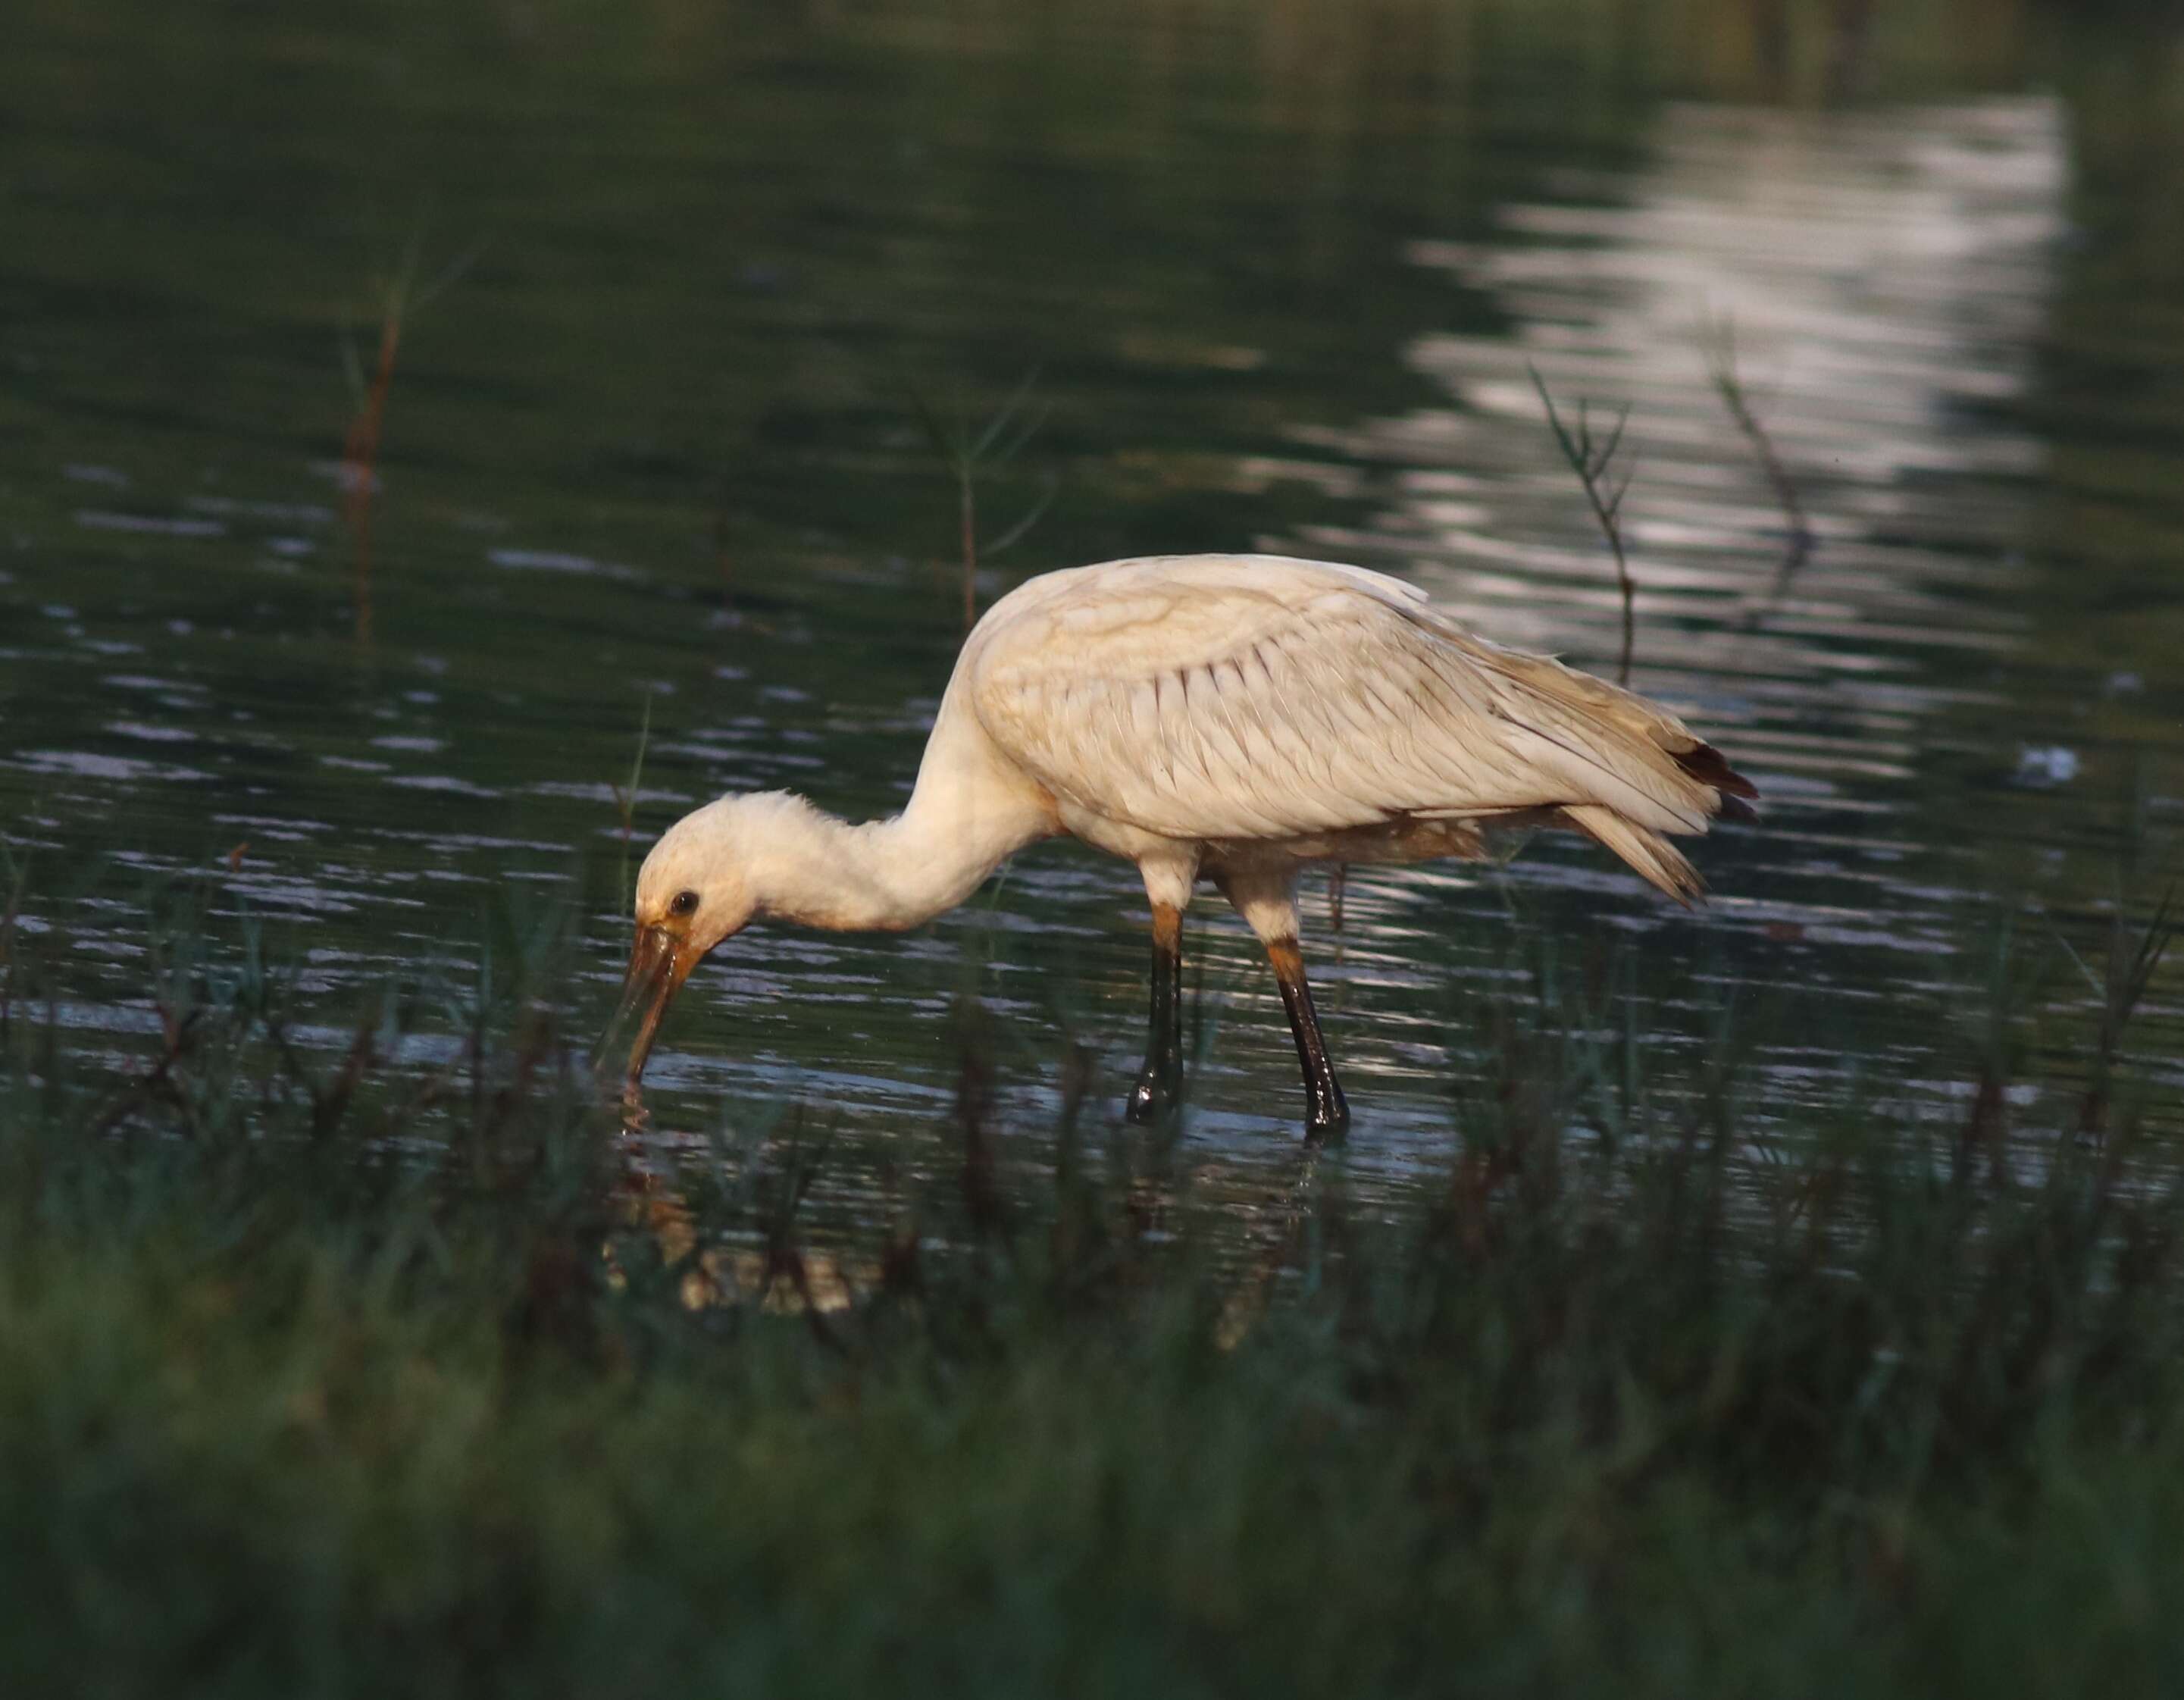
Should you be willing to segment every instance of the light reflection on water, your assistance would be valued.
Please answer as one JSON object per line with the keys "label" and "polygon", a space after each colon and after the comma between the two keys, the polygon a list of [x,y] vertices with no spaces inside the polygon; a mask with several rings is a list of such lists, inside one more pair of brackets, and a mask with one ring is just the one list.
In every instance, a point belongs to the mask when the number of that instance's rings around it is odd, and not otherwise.
{"label": "light reflection on water", "polygon": [[[1358,560],[1412,577],[1492,637],[1613,671],[1620,608],[1599,541],[1541,420],[1528,367],[1566,404],[1630,410],[1628,528],[1640,589],[1635,685],[1673,704],[1762,783],[1767,818],[1701,847],[1714,906],[1687,918],[1587,846],[1542,842],[1510,868],[1360,871],[1339,940],[1318,926],[1317,978],[1359,1120],[1348,1163],[1368,1191],[1440,1165],[1463,1090],[1484,1078],[1494,1006],[1525,1000],[1542,950],[1582,978],[1602,939],[1636,956],[1662,1053],[1703,1045],[1720,1000],[1823,1000],[1901,1091],[1946,1106],[1964,1085],[1950,1012],[1980,983],[1995,892],[2031,900],[2090,951],[2120,851],[2116,796],[2173,825],[2179,777],[2174,666],[2117,656],[2142,717],[2105,743],[2073,717],[2097,692],[2084,672],[2048,667],[2053,601],[2033,599],[2057,444],[2035,403],[2074,240],[2070,113],[2048,95],[1906,103],[1847,114],[1652,103],[1612,153],[1541,138],[1482,144],[1485,200],[1374,177],[1374,222],[1297,237],[1320,294],[1182,323],[1167,254],[1112,207],[1083,206],[1098,259],[1078,288],[1085,326],[1041,326],[1061,482],[1089,489],[1116,543],[1067,510],[983,577],[989,598],[1019,572],[1133,548],[1257,547]],[[382,467],[382,647],[361,655],[346,638],[346,552],[324,443],[284,438],[254,460],[241,426],[174,444],[125,421],[7,496],[7,692],[0,748],[10,838],[37,847],[48,884],[25,928],[81,939],[64,1025],[86,1042],[145,1031],[140,893],[158,875],[205,874],[223,906],[286,923],[331,1045],[360,988],[431,961],[460,978],[493,892],[566,889],[580,861],[603,906],[627,875],[620,819],[643,689],[653,693],[636,844],[716,789],[794,784],[852,811],[900,797],[952,655],[949,568],[904,553],[946,549],[946,491],[898,393],[840,376],[859,313],[899,337],[978,348],[1015,226],[967,237],[967,191],[906,239],[897,208],[810,198],[761,235],[821,272],[831,244],[876,231],[899,267],[855,306],[815,294],[809,326],[752,333],[794,351],[767,395],[785,448],[721,497],[572,497],[567,419],[532,368],[558,357],[616,396],[615,354],[516,338],[398,385],[395,426],[526,395],[519,471],[489,473],[454,450]],[[1112,1101],[1134,1066],[1144,953],[1128,871],[1082,852],[1041,847],[963,914],[905,940],[754,934],[699,973],[656,1054],[661,1140],[790,1098],[846,1129],[843,1199],[871,1198],[875,1150],[937,1162],[954,1088],[950,1006],[975,990],[1001,1028],[1002,1115],[1034,1150],[1052,1121],[1061,1034],[1095,1044]],[[1293,1067],[1276,1002],[1248,940],[1209,900],[1192,934],[1210,1046],[1189,1150],[1227,1173],[1287,1162]],[[471,287],[518,325],[558,325],[557,267],[609,242],[688,242],[693,254],[608,287],[593,316],[615,326],[688,299],[692,322],[773,310],[795,267],[738,297],[696,258],[704,198],[664,217],[569,238],[559,206],[506,208],[505,229]],[[1147,168],[1169,245],[1307,193],[1207,139],[1205,179],[1244,170],[1228,192]],[[1786,581],[1784,515],[1708,378],[1708,326],[1731,327],[1739,376],[1797,486],[1818,545]],[[1841,1048],[1791,1017],[1763,1039],[1754,1064],[1765,1114],[1837,1094]],[[976,164],[1084,163],[1068,117],[958,142]],[[626,945],[602,906],[571,1014],[602,1013]],[[872,120],[856,83],[798,86],[814,135]],[[1322,321],[1353,287],[1368,303],[1330,358]],[[980,192],[1032,220],[1040,200],[1004,171]],[[629,426],[612,453],[644,465],[673,454]],[[2179,1031],[2173,978],[2156,989],[2150,1031]],[[31,423],[62,444],[79,421],[59,404]],[[1174,415],[1176,443],[1140,441],[1153,409]],[[1234,264],[1214,234],[1192,268]],[[793,527],[753,518],[794,497]],[[651,146],[702,148],[696,126]]]}
{"label": "light reflection on water", "polygon": [[[1543,419],[1533,371],[1569,413],[1585,397],[1601,423],[1628,407],[1632,480],[1621,514],[1641,591],[1635,680],[1730,749],[1766,795],[1763,827],[1723,833],[1700,854],[1717,889],[1707,925],[1797,941],[1772,961],[1865,999],[1936,984],[1936,967],[1978,936],[1967,887],[1940,879],[1914,815],[1923,753],[1964,713],[1993,713],[2002,694],[1964,683],[1967,655],[2003,664],[2030,636],[2008,595],[2042,458],[2039,439],[1992,404],[2022,394],[2044,320],[2069,179],[2061,111],[2037,97],[1838,115],[1670,105],[1649,139],[1647,164],[1626,179],[1556,181],[1572,201],[1503,205],[1493,240],[1411,243],[1411,258],[1488,302],[1494,332],[1422,334],[1401,352],[1447,397],[1446,404],[1346,425],[1298,424],[1295,440],[1356,469],[1361,516],[1268,543],[1404,571],[1485,633],[1612,672],[1620,642],[1620,603],[1604,548]],[[1399,983],[1426,952],[1454,881],[1442,870],[1369,870],[1355,878],[1346,978],[1356,989]],[[1785,577],[1790,523],[1713,387],[1711,352],[1726,329],[1741,381],[1794,482],[1817,546]],[[1615,924],[1647,935],[1682,924],[1601,857],[1520,863],[1513,878],[1593,893]],[[1376,1007],[1368,1038],[1380,1074],[1445,1079],[1453,1062],[1432,1042],[1440,1018]],[[1836,1090],[1832,1069],[1770,1062],[1770,1086],[1788,1099]]]}

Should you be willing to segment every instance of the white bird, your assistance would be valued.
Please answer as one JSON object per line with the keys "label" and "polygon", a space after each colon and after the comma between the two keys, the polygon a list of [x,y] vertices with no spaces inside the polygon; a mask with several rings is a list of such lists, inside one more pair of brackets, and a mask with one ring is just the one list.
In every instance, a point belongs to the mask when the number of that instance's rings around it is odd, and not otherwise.
{"label": "white bird", "polygon": [[1297,885],[1303,866],[1480,856],[1490,827],[1546,824],[1588,834],[1670,896],[1689,902],[1702,885],[1668,833],[1703,833],[1718,814],[1750,819],[1754,788],[1674,716],[1634,694],[1546,658],[1507,650],[1466,633],[1408,583],[1355,566],[1271,556],[1192,555],[1120,560],[1035,577],[999,600],[976,625],[960,652],[905,811],[890,819],[851,825],[786,792],[727,795],[683,817],[653,846],[640,871],[623,1017],[648,1004],[628,1059],[632,1096],[666,1007],[697,961],[757,919],[838,929],[909,929],[961,903],[1013,851],[1065,833],[1137,864],[1150,903],[1153,964],[1149,1054],[1127,1106],[1132,1120],[1158,1118],[1180,1100],[1181,917],[1201,878],[1217,886],[1265,945],[1287,1010],[1305,1078],[1307,1136],[1339,1134],[1349,1112],[1327,1058],[1299,950]]}

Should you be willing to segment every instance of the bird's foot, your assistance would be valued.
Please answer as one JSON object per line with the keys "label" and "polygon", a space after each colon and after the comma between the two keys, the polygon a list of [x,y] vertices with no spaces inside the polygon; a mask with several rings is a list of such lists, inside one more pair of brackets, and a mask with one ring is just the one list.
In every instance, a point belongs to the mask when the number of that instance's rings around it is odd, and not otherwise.
{"label": "bird's foot", "polygon": [[1155,1125],[1167,1119],[1181,1106],[1180,1083],[1150,1067],[1141,1073],[1125,1101],[1125,1120],[1134,1125]]}
{"label": "bird's foot", "polygon": [[1329,1097],[1314,1096],[1308,1104],[1304,1137],[1306,1142],[1312,1145],[1335,1144],[1344,1141],[1350,1126],[1351,1116],[1346,1102],[1337,1087]]}

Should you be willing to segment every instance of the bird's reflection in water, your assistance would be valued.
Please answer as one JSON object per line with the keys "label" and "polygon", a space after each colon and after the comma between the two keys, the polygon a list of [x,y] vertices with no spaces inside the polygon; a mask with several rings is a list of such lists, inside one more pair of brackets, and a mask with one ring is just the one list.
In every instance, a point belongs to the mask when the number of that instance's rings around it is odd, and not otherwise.
{"label": "bird's reflection in water", "polygon": [[1302,1144],[1282,1187],[1270,1193],[1268,1206],[1258,1215],[1252,1237],[1251,1254],[1240,1267],[1237,1281],[1225,1297],[1216,1335],[1224,1351],[1240,1342],[1264,1313],[1282,1273],[1294,1263],[1324,1196],[1319,1167],[1327,1147],[1318,1141]]}
{"label": "bird's reflection in water", "polygon": [[[752,1303],[772,1313],[806,1315],[824,1332],[824,1319],[856,1309],[894,1285],[906,1242],[844,1244],[830,1249],[811,1246],[792,1231],[794,1204],[810,1176],[802,1171],[788,1178],[788,1207],[757,1223],[761,1244],[726,1244],[683,1190],[680,1164],[658,1161],[649,1112],[638,1093],[626,1095],[610,1187],[612,1231],[602,1249],[610,1286],[625,1290],[636,1250],[674,1282],[681,1303],[690,1311]],[[1294,1267],[1328,1194],[1322,1171],[1334,1146],[1310,1140],[1295,1148],[1288,1164],[1265,1172],[1245,1192],[1225,1196],[1222,1213],[1249,1223],[1237,1255],[1219,1259],[1217,1342],[1224,1351],[1240,1342],[1265,1313],[1284,1272]],[[1117,1201],[1128,1236],[1143,1248],[1173,1241],[1191,1182],[1181,1171],[1179,1119],[1163,1128],[1143,1130],[1130,1154],[1131,1179]],[[1058,1257],[1067,1246],[1082,1249],[1084,1222],[1064,1189],[1052,1222],[1041,1224]],[[967,1140],[966,1168],[976,1171],[983,1130]]]}
{"label": "bird's reflection in water", "polygon": [[766,1245],[755,1247],[703,1243],[707,1227],[670,1176],[638,1162],[621,1165],[614,1190],[613,1230],[603,1249],[609,1285],[620,1291],[629,1285],[632,1240],[644,1245],[659,1268],[674,1279],[680,1301],[689,1311],[753,1302],[769,1313],[822,1317],[849,1310],[863,1294],[878,1290],[884,1274],[879,1261],[861,1262],[849,1253],[810,1249],[784,1236],[769,1235]]}

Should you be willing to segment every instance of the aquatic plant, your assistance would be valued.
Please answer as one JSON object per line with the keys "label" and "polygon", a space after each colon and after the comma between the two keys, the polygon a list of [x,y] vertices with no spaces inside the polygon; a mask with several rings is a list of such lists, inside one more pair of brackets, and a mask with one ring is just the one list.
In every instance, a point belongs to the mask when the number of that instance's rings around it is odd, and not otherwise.
{"label": "aquatic plant", "polygon": [[[566,1000],[571,911],[498,916],[465,985],[424,978],[366,1000],[346,1030],[305,1028],[260,927],[209,930],[187,889],[159,900],[146,1034],[103,1057],[19,1015],[0,1065],[0,1660],[16,1692],[38,1683],[171,1693],[178,1669],[206,1691],[630,1692],[690,1681],[789,1694],[855,1692],[2052,1692],[2062,1670],[2127,1683],[2175,1658],[2184,1438],[2184,1188],[2144,1123],[2120,1028],[2104,1140],[2084,1141],[2066,1093],[2003,1141],[1919,1110],[1878,1077],[1791,1124],[1749,1107],[1739,1012],[1696,1054],[1654,1048],[1628,972],[1534,935],[1512,947],[1510,994],[1474,1006],[1482,1072],[1460,1084],[1446,1176],[1416,1209],[1362,1206],[1340,1159],[1306,1151],[1240,1218],[1170,1132],[1087,1125],[1089,1058],[1065,1042],[1053,1129],[1007,1120],[993,1090],[994,1024],[964,1004],[950,1165],[888,1182],[885,1208],[848,1227],[808,1219],[832,1154],[823,1109],[774,1109],[716,1124],[681,1158],[624,1143],[585,1073]],[[2126,995],[2168,933],[2160,911],[2118,947]],[[55,962],[19,950],[19,1006],[52,1011]],[[1051,1140],[1044,1189],[1000,1179],[1025,1140]]]}
{"label": "aquatic plant", "polygon": [[1704,326],[1702,339],[1711,386],[1759,465],[1781,510],[1785,524],[1786,546],[1768,601],[1778,601],[1814,550],[1816,540],[1794,482],[1772,439],[1752,407],[1737,368],[1734,321],[1725,316]]}
{"label": "aquatic plant", "polygon": [[1621,602],[1622,638],[1617,682],[1628,686],[1635,644],[1635,584],[1630,575],[1621,526],[1621,509],[1632,474],[1626,465],[1618,477],[1616,461],[1630,415],[1627,408],[1618,411],[1605,438],[1596,440],[1592,432],[1589,402],[1580,397],[1574,428],[1567,426],[1536,366],[1526,366],[1561,454],[1579,480],[1589,507],[1609,549],[1613,562]]}
{"label": "aquatic plant", "polygon": [[482,238],[421,288],[417,284],[424,226],[421,217],[393,274],[376,287],[378,305],[376,348],[368,378],[345,330],[341,347],[355,411],[345,432],[341,465],[343,517],[352,534],[354,627],[359,643],[370,644],[373,631],[371,527],[374,499],[379,488],[378,461],[387,409],[405,325],[410,315],[460,278],[484,249]]}
{"label": "aquatic plant", "polygon": [[[1027,410],[1039,374],[1034,367],[973,434],[959,410],[951,421],[944,422],[916,385],[904,379],[904,391],[933,445],[945,465],[956,489],[961,571],[962,626],[967,633],[978,618],[976,579],[981,557],[976,493],[980,475],[1002,467],[1022,450],[1043,425],[1046,410]],[[1051,503],[1059,484],[1050,478],[1041,496],[1019,519],[983,547],[989,558],[1014,545],[1036,525]]]}

